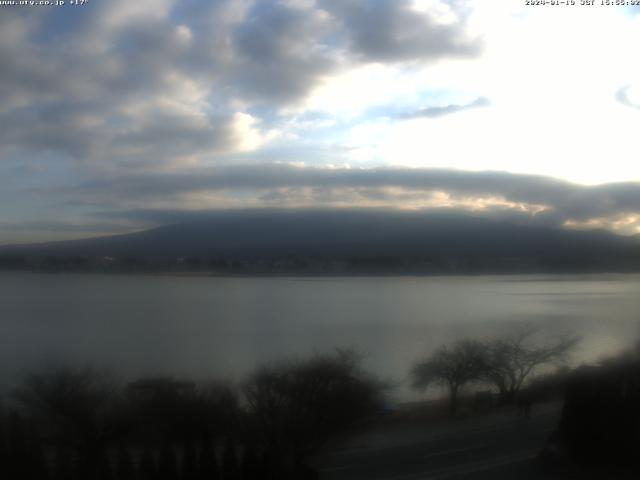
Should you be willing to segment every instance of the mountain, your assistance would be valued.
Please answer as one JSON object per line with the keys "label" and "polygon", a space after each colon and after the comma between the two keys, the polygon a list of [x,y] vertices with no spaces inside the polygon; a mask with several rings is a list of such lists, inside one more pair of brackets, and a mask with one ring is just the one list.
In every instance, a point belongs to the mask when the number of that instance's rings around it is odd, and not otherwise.
{"label": "mountain", "polygon": [[408,272],[477,271],[640,270],[640,238],[619,236],[607,231],[583,231],[518,224],[461,214],[368,210],[296,211],[288,210],[245,210],[214,213],[192,221],[164,226],[131,234],[41,244],[0,247],[0,265],[57,268],[89,267],[116,265],[120,268],[168,268],[255,271],[309,271],[332,270],[348,272]]}

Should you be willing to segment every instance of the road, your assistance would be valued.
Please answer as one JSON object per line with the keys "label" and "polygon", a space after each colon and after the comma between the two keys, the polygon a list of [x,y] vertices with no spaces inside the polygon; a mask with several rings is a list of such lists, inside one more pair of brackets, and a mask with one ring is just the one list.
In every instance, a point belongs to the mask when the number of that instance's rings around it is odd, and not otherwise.
{"label": "road", "polygon": [[435,425],[390,424],[377,427],[352,439],[328,452],[319,459],[321,480],[431,480],[460,479],[536,479],[549,477],[534,460],[557,423],[560,410],[560,403],[536,405],[529,418],[519,417],[511,409],[467,419],[453,420]]}

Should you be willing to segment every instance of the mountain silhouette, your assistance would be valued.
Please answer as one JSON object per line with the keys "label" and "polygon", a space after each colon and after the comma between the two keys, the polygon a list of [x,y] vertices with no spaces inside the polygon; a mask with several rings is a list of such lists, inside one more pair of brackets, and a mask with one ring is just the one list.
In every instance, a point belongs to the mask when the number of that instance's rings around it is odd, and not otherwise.
{"label": "mountain silhouette", "polygon": [[588,231],[519,224],[458,213],[434,213],[380,210],[243,210],[211,213],[186,222],[168,225],[130,234],[40,244],[7,246],[0,248],[0,258],[24,258],[47,257],[62,258],[95,257],[134,258],[151,264],[171,262],[178,258],[199,258],[205,260],[240,259],[246,261],[272,261],[276,259],[311,258],[327,261],[368,261],[371,265],[390,266],[429,265],[437,269],[476,267],[491,270],[492,266],[541,269],[566,268],[570,269],[627,270],[640,269],[640,238],[617,235],[603,230]]}

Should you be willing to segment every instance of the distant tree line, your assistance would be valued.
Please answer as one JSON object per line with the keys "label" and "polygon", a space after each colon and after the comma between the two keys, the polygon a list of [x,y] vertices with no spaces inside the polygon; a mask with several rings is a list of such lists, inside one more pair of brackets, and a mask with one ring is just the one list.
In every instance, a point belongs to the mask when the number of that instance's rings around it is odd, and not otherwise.
{"label": "distant tree line", "polygon": [[180,272],[208,272],[220,274],[312,274],[316,275],[365,274],[461,274],[465,273],[488,274],[496,273],[585,272],[637,272],[640,268],[640,257],[636,255],[597,257],[577,253],[573,256],[568,254],[528,255],[516,255],[512,256],[475,254],[471,252],[443,254],[408,254],[400,251],[386,254],[314,255],[233,255],[174,256],[170,255],[101,255],[0,253],[0,270],[24,270],[42,272],[121,272],[125,273],[169,271]]}
{"label": "distant tree line", "polygon": [[168,378],[147,378],[120,387],[108,375],[92,370],[70,369],[28,376],[11,398],[11,404],[0,411],[0,474],[2,478],[32,480],[208,480],[299,479],[316,478],[316,472],[307,461],[327,440],[351,427],[375,412],[381,405],[382,384],[362,370],[358,356],[348,350],[329,355],[317,355],[306,360],[266,366],[258,370],[239,386],[216,383],[204,385]]}

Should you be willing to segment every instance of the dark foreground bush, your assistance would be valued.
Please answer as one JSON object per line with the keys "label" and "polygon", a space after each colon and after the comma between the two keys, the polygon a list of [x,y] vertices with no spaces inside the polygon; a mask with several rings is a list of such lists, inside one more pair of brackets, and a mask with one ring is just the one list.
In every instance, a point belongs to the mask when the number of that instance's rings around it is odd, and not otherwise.
{"label": "dark foreground bush", "polygon": [[558,429],[553,439],[556,451],[562,452],[570,460],[579,464],[607,468],[624,468],[639,472],[640,463],[638,455],[640,448],[640,362],[626,360],[614,362],[599,366],[581,367],[572,373],[568,380],[564,405]]}
{"label": "dark foreground bush", "polygon": [[0,478],[27,480],[210,480],[295,479],[314,478],[314,471],[306,463],[309,456],[329,439],[373,412],[378,404],[381,385],[361,370],[357,356],[346,352],[338,352],[332,355],[318,355],[306,360],[262,368],[252,375],[239,390],[223,384],[197,385],[191,382],[167,378],[142,379],[120,387],[107,376],[94,371],[69,369],[29,376],[15,393],[10,411],[0,411]]}

